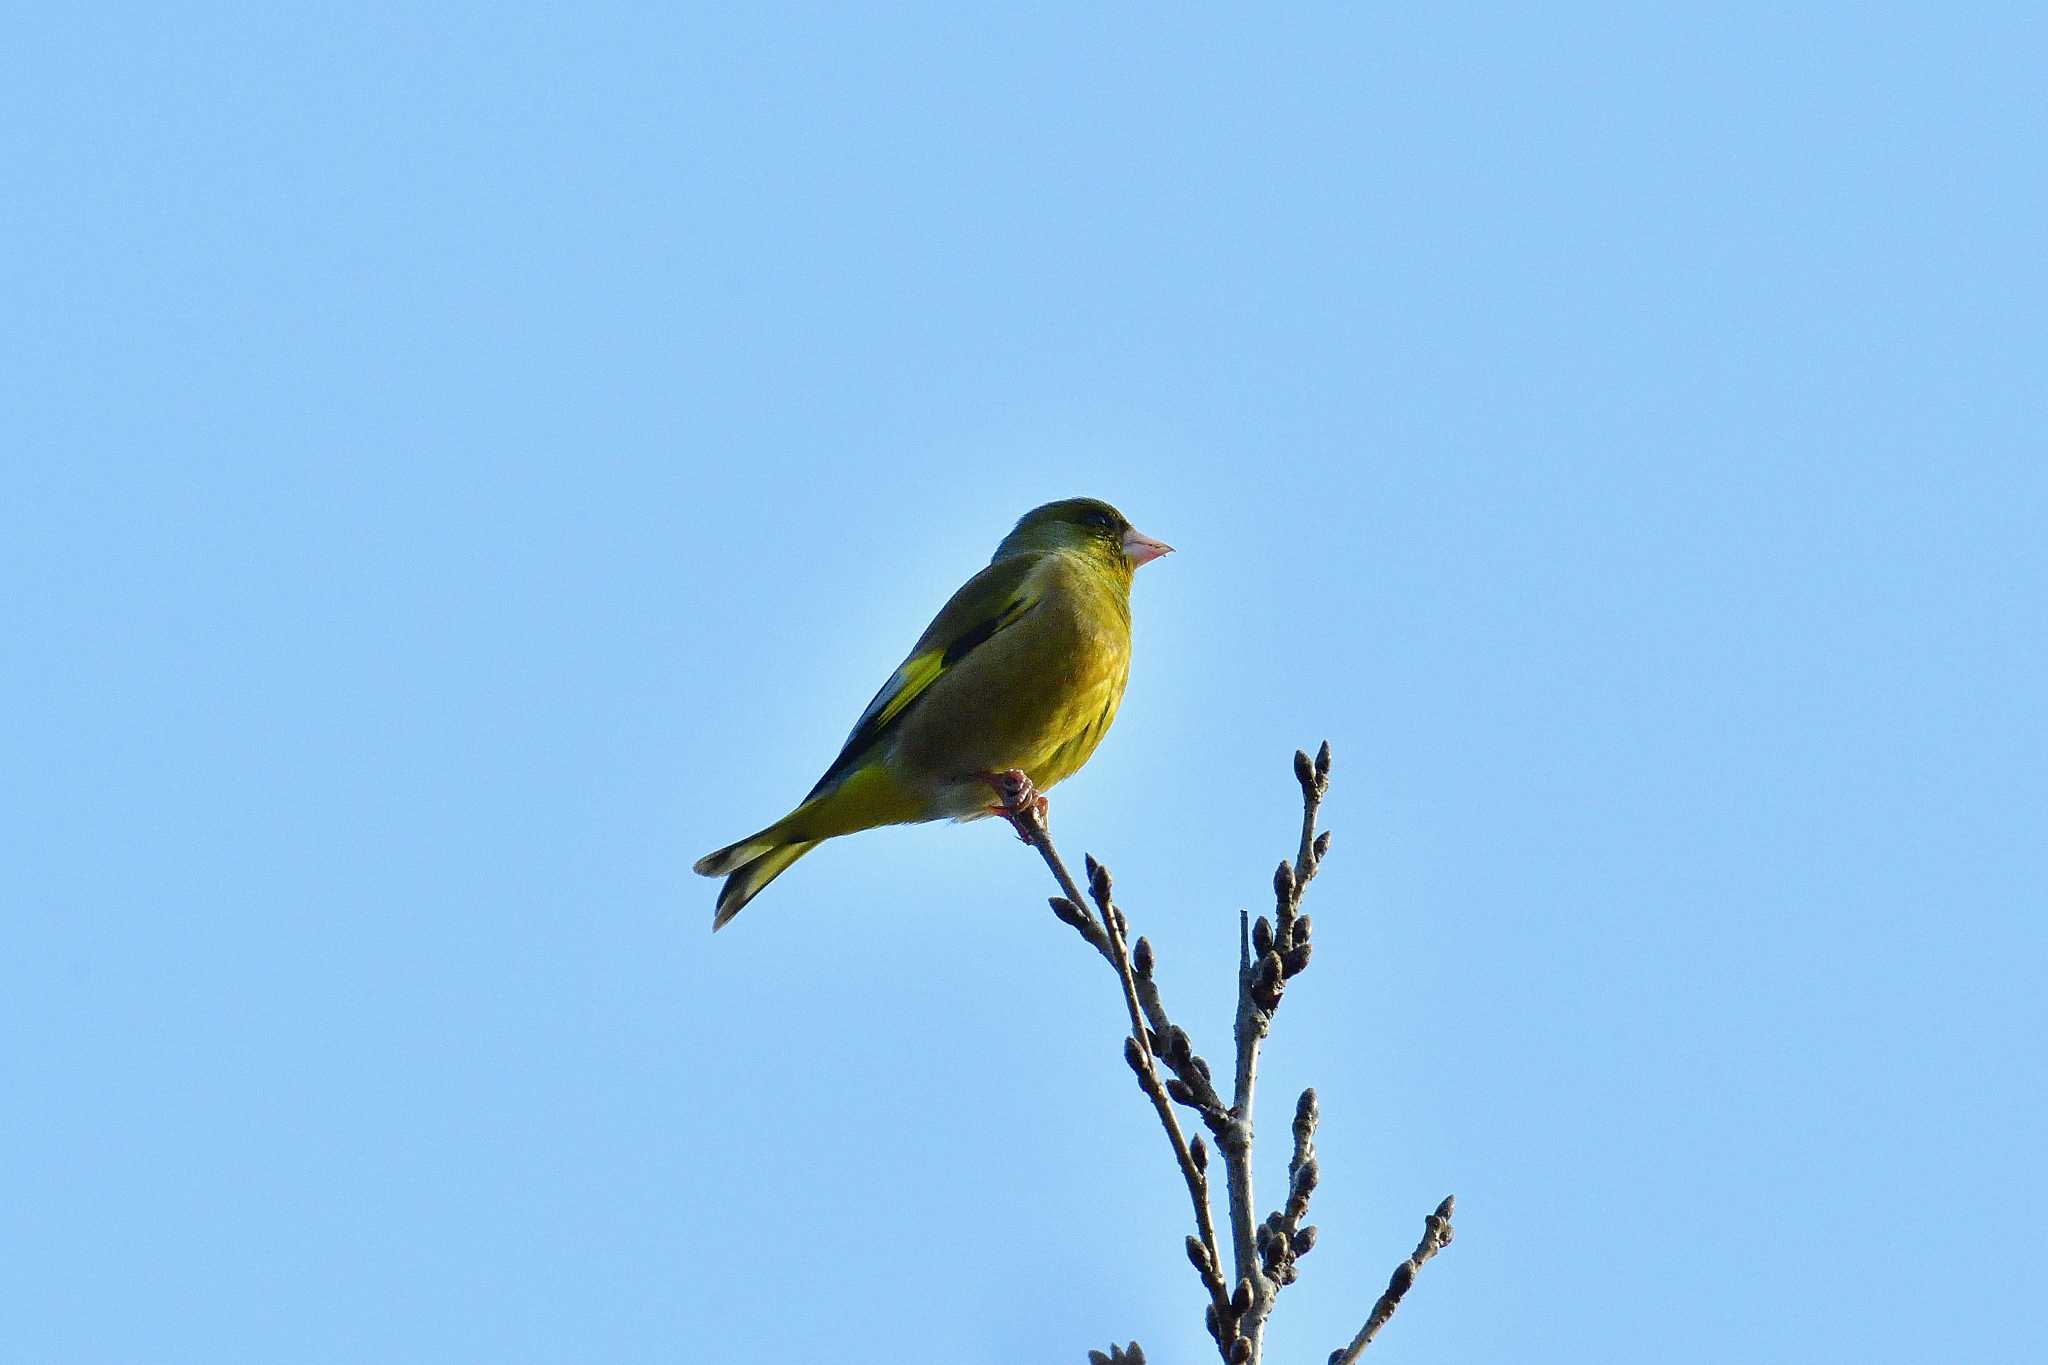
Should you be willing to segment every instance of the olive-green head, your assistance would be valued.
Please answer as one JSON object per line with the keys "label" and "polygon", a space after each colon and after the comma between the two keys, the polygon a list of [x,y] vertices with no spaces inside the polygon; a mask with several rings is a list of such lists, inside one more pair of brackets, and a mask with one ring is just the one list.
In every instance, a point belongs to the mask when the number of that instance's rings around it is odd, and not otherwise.
{"label": "olive-green head", "polygon": [[998,547],[993,559],[999,560],[1014,554],[1066,550],[1093,555],[1126,579],[1138,566],[1172,551],[1172,547],[1138,532],[1116,508],[1098,499],[1071,498],[1042,505],[1025,514]]}

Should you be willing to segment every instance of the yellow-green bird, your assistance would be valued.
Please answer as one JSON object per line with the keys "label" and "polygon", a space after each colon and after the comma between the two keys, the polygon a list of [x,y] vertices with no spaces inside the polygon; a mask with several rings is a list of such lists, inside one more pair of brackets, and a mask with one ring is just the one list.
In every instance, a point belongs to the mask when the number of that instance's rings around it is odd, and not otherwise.
{"label": "yellow-green bird", "polygon": [[802,802],[780,821],[697,861],[696,873],[727,878],[717,899],[712,928],[721,928],[772,880],[822,840],[882,825],[989,815],[994,780],[1009,769],[1021,770],[1038,790],[1049,788],[1081,768],[1109,728],[1125,687],[1130,663],[1130,587],[1135,569],[1173,548],[1136,531],[1117,509],[1096,499],[1073,498],[1040,506],[1025,515],[997,547],[991,562],[953,595],[859,718],[836,759]]}

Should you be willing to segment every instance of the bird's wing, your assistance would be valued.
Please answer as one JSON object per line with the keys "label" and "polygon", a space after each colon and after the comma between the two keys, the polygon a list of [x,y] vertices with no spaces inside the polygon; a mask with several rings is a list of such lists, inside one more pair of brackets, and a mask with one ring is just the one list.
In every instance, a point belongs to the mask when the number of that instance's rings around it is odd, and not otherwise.
{"label": "bird's wing", "polygon": [[932,685],[982,645],[1023,618],[1041,599],[1043,575],[1036,575],[1038,556],[1012,555],[991,564],[965,583],[939,612],[911,652],[864,710],[830,768],[812,790],[812,797],[860,764]]}

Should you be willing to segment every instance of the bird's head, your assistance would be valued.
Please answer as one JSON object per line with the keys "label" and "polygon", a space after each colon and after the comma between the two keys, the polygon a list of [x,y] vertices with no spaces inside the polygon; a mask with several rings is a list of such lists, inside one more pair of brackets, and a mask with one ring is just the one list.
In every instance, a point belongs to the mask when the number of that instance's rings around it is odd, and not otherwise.
{"label": "bird's head", "polygon": [[1171,552],[1173,547],[1138,532],[1118,510],[1106,502],[1090,498],[1072,498],[1042,505],[1024,515],[997,549],[994,558],[1001,559],[1013,554],[1062,549],[1100,556],[1104,563],[1126,576],[1145,563]]}

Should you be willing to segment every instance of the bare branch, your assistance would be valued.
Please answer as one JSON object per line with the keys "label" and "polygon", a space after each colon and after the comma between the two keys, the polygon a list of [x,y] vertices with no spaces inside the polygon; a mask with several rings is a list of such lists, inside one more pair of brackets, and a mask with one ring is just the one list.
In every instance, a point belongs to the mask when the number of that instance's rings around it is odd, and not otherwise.
{"label": "bare branch", "polygon": [[[1238,1276],[1253,1286],[1253,1307],[1262,1308],[1270,1302],[1271,1287],[1258,1264],[1252,1167],[1253,1116],[1259,1048],[1270,1027],[1271,1007],[1259,1007],[1261,974],[1270,980],[1277,979],[1265,965],[1274,958],[1270,950],[1255,960],[1247,913],[1241,912],[1237,1010],[1234,1027],[1236,1062],[1230,1125],[1219,1136],[1226,1167],[1234,1261]],[[1254,1313],[1251,1336],[1255,1348],[1264,1313]]]}
{"label": "bare branch", "polygon": [[[1259,1365],[1264,1329],[1279,1288],[1296,1279],[1296,1264],[1316,1243],[1317,1228],[1301,1225],[1320,1177],[1313,1139],[1319,1113],[1315,1090],[1304,1090],[1295,1108],[1287,1196],[1261,1223],[1254,1221],[1253,1123],[1259,1055],[1287,984],[1311,961],[1311,919],[1300,913],[1301,899],[1329,848],[1330,835],[1316,828],[1321,801],[1328,789],[1331,755],[1326,741],[1313,759],[1297,750],[1293,766],[1302,794],[1302,825],[1296,858],[1279,863],[1273,878],[1273,918],[1240,912],[1240,952],[1234,1025],[1235,1063],[1230,1105],[1226,1108],[1205,1062],[1164,1008],[1155,978],[1156,953],[1146,938],[1129,945],[1129,924],[1113,900],[1110,874],[1092,857],[1086,858],[1086,896],[1058,857],[1045,822],[1045,805],[1022,772],[1005,773],[995,784],[1005,814],[1023,840],[1038,849],[1064,894],[1050,899],[1054,912],[1104,957],[1118,975],[1131,1027],[1123,1053],[1164,1127],[1191,1198],[1198,1234],[1186,1237],[1185,1250],[1210,1297],[1204,1318],[1225,1365]],[[1389,1319],[1421,1265],[1451,1240],[1449,1197],[1427,1221],[1424,1239],[1398,1269],[1351,1346],[1330,1355],[1332,1365],[1352,1363]],[[1176,1103],[1195,1109],[1214,1137],[1225,1167],[1234,1273],[1226,1279],[1208,1197],[1209,1148],[1199,1133],[1187,1141],[1172,1108]],[[1091,1362],[1143,1362],[1134,1342],[1129,1348],[1090,1353]]]}
{"label": "bare branch", "polygon": [[1151,1031],[1154,1051],[1187,1089],[1188,1098],[1183,1101],[1170,1083],[1167,1090],[1179,1101],[1197,1109],[1212,1132],[1220,1133],[1229,1120],[1225,1106],[1215,1090],[1207,1062],[1195,1053],[1186,1033],[1172,1024],[1162,1004],[1154,975],[1155,954],[1148,940],[1139,937],[1133,949],[1132,964],[1139,999]]}
{"label": "bare branch", "polygon": [[1347,1347],[1330,1353],[1327,1365],[1353,1365],[1380,1330],[1392,1316],[1422,1265],[1453,1240],[1452,1218],[1455,1201],[1453,1196],[1446,1196],[1434,1212],[1426,1218],[1425,1233],[1410,1257],[1395,1268],[1387,1287],[1375,1305],[1365,1324]]}
{"label": "bare branch", "polygon": [[1316,1228],[1299,1226],[1319,1180],[1319,1165],[1314,1154],[1313,1135],[1320,1114],[1315,1090],[1305,1089],[1298,1100],[1292,1127],[1294,1146],[1289,1165],[1289,1191],[1284,1205],[1268,1215],[1256,1238],[1265,1270],[1277,1289],[1296,1279],[1295,1261],[1314,1247]]}
{"label": "bare branch", "polygon": [[[1273,877],[1275,908],[1271,924],[1262,915],[1255,925],[1241,912],[1238,1000],[1234,1029],[1236,1063],[1231,1125],[1217,1134],[1226,1165],[1235,1269],[1253,1288],[1252,1307],[1239,1327],[1250,1339],[1249,1359],[1259,1359],[1264,1325],[1280,1285],[1293,1279],[1295,1220],[1277,1226],[1284,1213],[1258,1226],[1252,1170],[1253,1118],[1259,1053],[1288,980],[1305,969],[1310,959],[1309,919],[1299,914],[1301,898],[1328,847],[1328,835],[1315,831],[1320,803],[1328,789],[1331,753],[1325,741],[1312,761],[1304,750],[1294,754],[1294,771],[1302,792],[1303,814],[1298,853],[1292,864],[1282,860]],[[1308,1162],[1308,1189],[1314,1188],[1314,1161],[1297,1150],[1297,1162],[1291,1165],[1289,1206],[1293,1205],[1303,1159]],[[1301,1250],[1314,1243],[1309,1233]]]}
{"label": "bare branch", "polygon": [[1110,874],[1090,856],[1087,860],[1090,894],[1100,917],[1088,915],[1079,890],[1054,847],[1037,794],[1023,774],[1012,772],[997,786],[1006,814],[1023,839],[1037,849],[1066,895],[1053,906],[1063,920],[1074,923],[1065,910],[1070,906],[1088,927],[1077,929],[1110,963],[1118,974],[1132,1028],[1125,1046],[1126,1057],[1165,1129],[1189,1193],[1199,1235],[1188,1240],[1190,1258],[1210,1295],[1212,1311],[1220,1321],[1231,1311],[1209,1204],[1205,1154],[1199,1165],[1173,1114],[1173,1102],[1159,1076],[1129,951],[1126,947],[1124,918],[1112,901]]}

